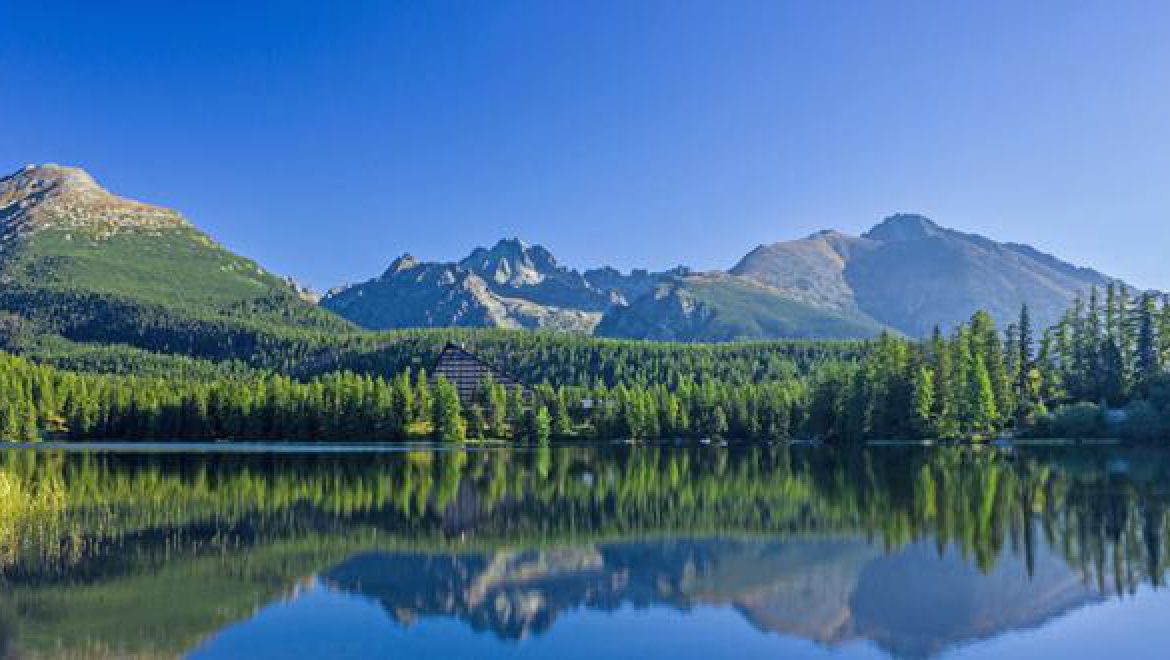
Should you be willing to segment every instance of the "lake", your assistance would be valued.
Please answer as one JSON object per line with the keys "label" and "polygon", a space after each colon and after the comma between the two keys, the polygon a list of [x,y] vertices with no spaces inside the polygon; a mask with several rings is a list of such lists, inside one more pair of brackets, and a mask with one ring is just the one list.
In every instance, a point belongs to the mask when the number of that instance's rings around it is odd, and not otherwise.
{"label": "lake", "polygon": [[1164,658],[1170,646],[1170,600],[1165,585],[1170,503],[1170,452],[1109,447],[1040,447],[1014,450],[896,447],[844,450],[808,447],[681,447],[428,448],[199,447],[121,445],[102,449],[0,449],[0,657],[405,658],[758,658],[1031,658]]}

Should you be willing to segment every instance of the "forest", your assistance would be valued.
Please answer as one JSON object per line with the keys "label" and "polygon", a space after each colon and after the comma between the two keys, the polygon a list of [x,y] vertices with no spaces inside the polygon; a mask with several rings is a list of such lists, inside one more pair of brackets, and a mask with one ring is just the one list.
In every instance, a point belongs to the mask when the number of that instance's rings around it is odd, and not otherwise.
{"label": "forest", "polygon": [[[271,353],[263,366],[240,358],[210,361],[109,344],[98,347],[65,339],[42,343],[28,357],[0,353],[0,438],[29,442],[45,439],[199,440],[204,439],[357,441],[432,439],[445,442],[484,441],[523,442],[686,439],[718,439],[730,442],[813,440],[845,444],[877,439],[989,439],[1005,433],[1052,437],[1118,437],[1137,442],[1160,441],[1170,425],[1170,304],[1163,298],[1112,287],[1076,301],[1055,327],[1034,329],[1026,306],[1007,328],[999,329],[988,313],[978,312],[966,324],[919,341],[886,333],[874,341],[790,341],[695,344],[607,340],[551,333],[491,330],[418,330],[362,335],[301,334],[288,354]],[[442,344],[454,340],[530,384],[530,393],[485,381],[473,401],[461,401],[452,384],[426,376]]]}

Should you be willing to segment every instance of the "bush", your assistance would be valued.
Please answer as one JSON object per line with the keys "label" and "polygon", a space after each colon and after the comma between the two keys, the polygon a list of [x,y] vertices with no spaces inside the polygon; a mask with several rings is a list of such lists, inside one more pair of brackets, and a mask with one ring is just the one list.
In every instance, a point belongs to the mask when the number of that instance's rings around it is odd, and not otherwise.
{"label": "bush", "polygon": [[1128,441],[1149,442],[1163,438],[1165,433],[1165,425],[1161,415],[1154,405],[1147,401],[1140,400],[1130,403],[1125,409],[1125,420],[1119,425],[1120,435]]}
{"label": "bush", "polygon": [[1162,374],[1153,378],[1149,385],[1149,399],[1154,408],[1159,411],[1164,415],[1170,415],[1170,374]]}
{"label": "bush", "polygon": [[1085,402],[1059,406],[1046,420],[1046,430],[1049,435],[1072,438],[1083,438],[1102,437],[1105,432],[1105,420],[1102,408],[1096,404]]}

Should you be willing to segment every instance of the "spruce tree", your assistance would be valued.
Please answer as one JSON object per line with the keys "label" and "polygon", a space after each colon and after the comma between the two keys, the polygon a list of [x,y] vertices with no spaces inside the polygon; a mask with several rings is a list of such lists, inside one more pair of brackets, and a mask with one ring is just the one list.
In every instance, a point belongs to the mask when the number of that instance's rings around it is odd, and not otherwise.
{"label": "spruce tree", "polygon": [[1016,374],[1015,381],[1017,394],[1022,402],[1026,400],[1028,374],[1032,368],[1033,362],[1034,339],[1030,313],[1026,303],[1021,306],[1019,321],[1017,325],[1017,341]]}
{"label": "spruce tree", "polygon": [[516,385],[509,389],[506,403],[507,407],[507,411],[508,423],[512,430],[513,438],[520,438],[522,434],[525,421],[525,411],[526,407],[524,391],[520,385]]}
{"label": "spruce tree", "polygon": [[969,408],[970,414],[969,422],[971,430],[976,433],[986,433],[994,430],[998,414],[992,380],[982,356],[976,354],[970,376]]}
{"label": "spruce tree", "polygon": [[36,407],[30,400],[22,408],[20,412],[20,425],[19,438],[21,442],[31,443],[40,441],[41,437],[38,423]]}
{"label": "spruce tree", "polygon": [[542,405],[529,410],[528,436],[528,440],[533,443],[541,445],[546,445],[549,443],[552,431],[552,420],[547,408]]}
{"label": "spruce tree", "polygon": [[556,437],[563,438],[570,436],[573,431],[573,422],[569,412],[563,388],[553,399],[552,422],[552,432]]}
{"label": "spruce tree", "polygon": [[10,401],[3,409],[3,418],[0,422],[0,433],[5,441],[13,442],[17,442],[21,441],[21,420],[16,405]]}
{"label": "spruce tree", "polygon": [[1146,293],[1141,298],[1138,311],[1138,331],[1136,351],[1136,379],[1144,391],[1150,382],[1160,373],[1161,369],[1156,322],[1157,308],[1153,294]]}
{"label": "spruce tree", "polygon": [[441,375],[436,381],[434,385],[432,408],[432,430],[434,438],[443,442],[462,442],[466,435],[466,427],[460,411],[460,402],[457,388]]}
{"label": "spruce tree", "polygon": [[424,419],[428,412],[432,410],[433,406],[431,389],[427,374],[425,369],[419,369],[415,378],[413,398],[413,406],[416,411],[414,417],[419,420]]}
{"label": "spruce tree", "polygon": [[935,410],[935,375],[929,367],[922,365],[917,368],[913,384],[913,429],[918,437],[928,437],[936,434],[937,429],[934,416]]}

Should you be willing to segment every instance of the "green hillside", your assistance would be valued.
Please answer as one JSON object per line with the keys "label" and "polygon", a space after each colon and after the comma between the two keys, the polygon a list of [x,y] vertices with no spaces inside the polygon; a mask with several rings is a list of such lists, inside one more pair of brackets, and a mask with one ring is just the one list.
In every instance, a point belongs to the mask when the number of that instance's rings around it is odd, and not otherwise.
{"label": "green hillside", "polygon": [[270,367],[277,356],[306,350],[331,336],[353,331],[353,326],[303,299],[292,284],[263,270],[257,263],[226,250],[175,212],[110,195],[82,170],[51,165],[26,168],[0,181],[0,309],[18,317],[25,332],[55,335],[74,341],[123,344],[161,353],[174,353],[217,360],[236,359]]}

